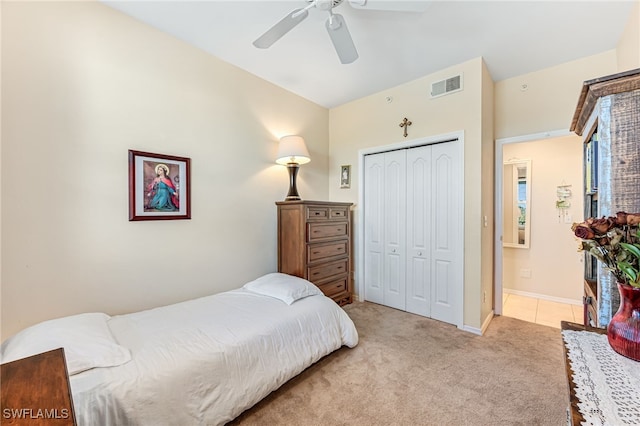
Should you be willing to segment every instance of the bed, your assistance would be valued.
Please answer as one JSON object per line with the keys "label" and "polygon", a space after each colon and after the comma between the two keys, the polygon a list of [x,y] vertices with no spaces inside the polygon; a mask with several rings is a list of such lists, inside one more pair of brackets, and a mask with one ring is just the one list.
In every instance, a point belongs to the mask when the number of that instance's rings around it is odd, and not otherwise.
{"label": "bed", "polygon": [[352,321],[334,301],[324,296],[317,287],[306,280],[275,272],[259,278],[238,289],[155,309],[111,317],[102,313],[88,313],[45,322],[24,330],[2,344],[2,363],[50,349],[56,344],[65,348],[76,417],[79,425],[216,425],[230,421],[316,361],[343,346],[354,347],[358,342],[358,334]]}

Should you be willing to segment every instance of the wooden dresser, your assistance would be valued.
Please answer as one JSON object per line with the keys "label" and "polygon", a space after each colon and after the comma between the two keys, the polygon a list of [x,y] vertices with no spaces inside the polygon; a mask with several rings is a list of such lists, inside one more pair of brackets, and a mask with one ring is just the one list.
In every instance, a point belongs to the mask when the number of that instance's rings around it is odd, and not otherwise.
{"label": "wooden dresser", "polygon": [[75,426],[76,422],[65,359],[64,350],[61,348],[0,365],[1,399],[0,425],[30,425]]}
{"label": "wooden dresser", "polygon": [[309,201],[284,201],[276,203],[278,211],[278,271],[307,279],[317,285],[325,295],[335,300],[340,305],[351,303],[353,298],[351,266],[352,266],[351,209],[352,203]]}

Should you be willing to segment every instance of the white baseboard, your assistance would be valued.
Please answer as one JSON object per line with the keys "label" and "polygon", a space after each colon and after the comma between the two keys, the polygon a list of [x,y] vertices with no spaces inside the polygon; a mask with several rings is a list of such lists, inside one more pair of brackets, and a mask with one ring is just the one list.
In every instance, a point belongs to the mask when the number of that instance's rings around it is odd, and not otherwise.
{"label": "white baseboard", "polygon": [[503,288],[503,293],[512,294],[522,296],[535,298],[561,303],[569,304],[578,306],[582,306],[583,304],[582,300],[577,300],[557,297],[540,294],[531,292],[527,292],[518,290]]}
{"label": "white baseboard", "polygon": [[481,329],[483,334],[485,333],[490,323],[494,316],[494,311],[492,310],[485,320],[483,324]]}
{"label": "white baseboard", "polygon": [[[468,332],[482,336],[483,334],[486,330],[490,322],[494,315],[494,311],[491,311],[490,315],[489,315],[480,329],[476,328],[477,327],[472,327],[465,325],[459,329]],[[354,293],[353,296],[353,300],[356,301],[361,301],[359,295]]]}
{"label": "white baseboard", "polygon": [[482,330],[475,327],[467,326],[469,325],[464,325],[462,328],[462,330],[468,332],[478,335],[482,336]]}
{"label": "white baseboard", "polygon": [[482,336],[486,331],[490,323],[494,316],[494,311],[492,310],[488,316],[487,316],[480,329],[479,329],[475,327],[471,327],[466,325],[461,328],[465,331],[478,335]]}

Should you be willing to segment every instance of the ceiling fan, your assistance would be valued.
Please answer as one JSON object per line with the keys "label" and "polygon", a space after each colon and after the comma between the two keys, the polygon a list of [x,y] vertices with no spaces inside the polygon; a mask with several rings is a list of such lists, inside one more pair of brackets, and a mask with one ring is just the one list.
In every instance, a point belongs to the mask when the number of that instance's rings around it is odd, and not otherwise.
{"label": "ceiling fan", "polygon": [[[306,18],[313,7],[330,13],[325,25],[335,49],[342,64],[348,64],[354,62],[358,57],[358,53],[344,19],[342,15],[333,13],[333,9],[341,4],[344,0],[306,0],[309,4],[303,8],[295,9],[283,18],[252,43],[255,47],[267,49]],[[429,1],[403,1],[347,0],[353,8],[360,9],[395,11],[405,11],[424,12],[428,6]]]}

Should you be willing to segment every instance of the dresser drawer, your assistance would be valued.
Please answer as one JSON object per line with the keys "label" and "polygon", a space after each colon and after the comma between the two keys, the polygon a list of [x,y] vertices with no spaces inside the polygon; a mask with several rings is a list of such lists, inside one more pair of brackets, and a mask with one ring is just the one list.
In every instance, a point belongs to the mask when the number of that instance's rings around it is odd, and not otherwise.
{"label": "dresser drawer", "polygon": [[326,296],[331,297],[342,292],[346,292],[348,288],[347,279],[346,275],[345,277],[323,284],[317,285],[320,289]]}
{"label": "dresser drawer", "polygon": [[348,208],[344,207],[333,207],[329,209],[329,218],[335,220],[335,219],[339,219],[343,220],[347,218],[349,213],[349,212]]}
{"label": "dresser drawer", "polygon": [[332,238],[337,238],[341,237],[348,238],[348,226],[347,221],[343,223],[307,223],[307,238],[308,242],[320,241]]}
{"label": "dresser drawer", "polygon": [[348,207],[338,206],[334,207],[322,206],[310,206],[306,208],[306,220],[343,220],[347,219],[349,212]]}
{"label": "dresser drawer", "polygon": [[342,259],[342,260],[325,263],[315,266],[311,266],[307,268],[307,274],[308,280],[314,283],[330,277],[342,274],[346,274],[348,271],[348,259]]}
{"label": "dresser drawer", "polygon": [[308,263],[313,263],[317,261],[339,256],[345,256],[348,252],[348,240],[340,240],[342,241],[322,244],[311,244],[307,246],[307,257]]}
{"label": "dresser drawer", "polygon": [[329,219],[330,215],[328,207],[323,207],[311,206],[306,208],[306,220],[325,220]]}

